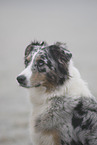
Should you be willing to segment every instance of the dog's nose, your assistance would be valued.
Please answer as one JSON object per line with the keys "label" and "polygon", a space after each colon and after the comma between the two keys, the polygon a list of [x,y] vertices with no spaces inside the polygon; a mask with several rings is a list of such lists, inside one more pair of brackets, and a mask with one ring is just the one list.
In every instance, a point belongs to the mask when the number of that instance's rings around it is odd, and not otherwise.
{"label": "dog's nose", "polygon": [[26,79],[27,78],[23,75],[21,75],[17,77],[17,81],[21,84],[24,84]]}

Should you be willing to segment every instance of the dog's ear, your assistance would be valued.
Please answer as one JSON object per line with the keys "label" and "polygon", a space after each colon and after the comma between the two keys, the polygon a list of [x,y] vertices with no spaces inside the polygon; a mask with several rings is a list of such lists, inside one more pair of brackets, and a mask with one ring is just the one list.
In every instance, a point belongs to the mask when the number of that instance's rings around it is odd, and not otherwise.
{"label": "dog's ear", "polygon": [[65,58],[66,61],[67,59],[67,63],[72,57],[72,53],[67,49],[66,43],[64,43],[56,42],[56,47],[57,45],[60,49],[60,52],[62,52]]}
{"label": "dog's ear", "polygon": [[65,79],[65,80],[69,78],[69,74],[68,65],[70,60],[72,56],[71,52],[66,49],[65,46],[58,43],[57,44],[49,46],[49,50],[52,57],[55,61],[56,65],[57,73],[58,73],[60,78]]}
{"label": "dog's ear", "polygon": [[66,48],[66,44],[61,43],[57,42],[55,45],[51,45],[50,48],[50,52],[53,58],[58,62],[58,60],[61,64],[61,61],[65,61],[63,62],[68,63],[72,57],[72,53],[68,50]]}
{"label": "dog's ear", "polygon": [[28,64],[31,60],[31,52],[33,49],[33,47],[30,43],[30,46],[29,44],[25,50],[24,62],[26,68]]}
{"label": "dog's ear", "polygon": [[28,56],[33,49],[33,45],[31,44],[27,46],[25,50],[25,56]]}

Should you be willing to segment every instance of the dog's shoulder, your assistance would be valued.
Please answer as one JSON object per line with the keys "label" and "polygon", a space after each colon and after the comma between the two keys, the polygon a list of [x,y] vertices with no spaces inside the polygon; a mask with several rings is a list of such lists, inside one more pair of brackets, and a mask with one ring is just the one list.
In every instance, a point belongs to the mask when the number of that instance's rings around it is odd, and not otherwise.
{"label": "dog's shoulder", "polygon": [[[52,99],[52,105],[54,112],[54,116],[53,121],[58,122],[59,126],[57,126],[57,127],[61,133],[65,141],[70,142],[71,139],[71,142],[87,144],[88,143],[90,145],[90,144],[94,144],[95,145],[95,143],[97,140],[97,100],[93,97],[86,97],[80,96],[76,98],[77,97],[66,97],[62,96],[64,97],[56,97]],[[68,135],[72,136],[70,140],[66,140],[65,138],[68,138]],[[67,129],[69,131],[67,135],[65,132],[66,132]],[[75,135],[73,137],[72,131],[73,131]],[[78,142],[77,139],[77,138],[79,138]],[[93,138],[94,135],[94,140]],[[70,131],[71,129],[71,133]],[[92,135],[91,133],[92,131]]]}
{"label": "dog's shoulder", "polygon": [[[93,97],[94,98],[81,97],[78,102],[78,104],[74,107],[73,112],[72,121],[72,125],[74,129],[75,134],[78,136],[79,140],[80,141],[84,144],[88,144],[91,145],[89,144],[97,145],[94,143],[97,143],[97,100]],[[94,140],[93,138],[94,136]]]}
{"label": "dog's shoulder", "polygon": [[[72,125],[73,123],[74,128],[78,128],[76,127],[81,126],[83,130],[84,128],[85,130],[86,124],[88,129],[89,127],[89,122],[91,125],[93,121],[96,120],[97,120],[97,102],[95,98],[93,97],[94,98],[86,97],[80,97],[76,106],[74,107],[73,112]],[[94,116],[94,117],[91,116],[95,115]]]}

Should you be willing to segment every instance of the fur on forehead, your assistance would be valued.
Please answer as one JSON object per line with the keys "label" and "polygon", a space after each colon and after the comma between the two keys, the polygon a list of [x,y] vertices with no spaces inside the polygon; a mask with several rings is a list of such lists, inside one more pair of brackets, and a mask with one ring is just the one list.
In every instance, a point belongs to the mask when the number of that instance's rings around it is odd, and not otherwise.
{"label": "fur on forehead", "polygon": [[53,58],[62,60],[62,59],[66,61],[64,62],[67,62],[71,59],[72,55],[72,53],[67,49],[66,44],[66,43],[57,42],[53,45],[48,45],[46,42],[42,41],[43,42],[33,41],[35,42],[31,42],[31,44],[27,46],[26,50],[25,51],[25,57],[26,57],[32,52],[35,47],[36,47],[37,50],[37,46],[38,47],[42,48],[40,47],[44,48],[42,47],[47,48],[44,50],[49,50],[49,51],[53,57]]}
{"label": "fur on forehead", "polygon": [[41,46],[39,47],[46,46],[47,46],[47,43],[44,41],[40,42],[36,41],[32,41],[34,42],[30,42],[32,43],[26,47],[25,52],[25,56],[28,56],[32,50],[33,50],[35,46]]}
{"label": "fur on forehead", "polygon": [[46,46],[47,44],[48,43],[44,41],[38,42],[39,41],[35,41],[31,42],[31,45],[40,46]]}

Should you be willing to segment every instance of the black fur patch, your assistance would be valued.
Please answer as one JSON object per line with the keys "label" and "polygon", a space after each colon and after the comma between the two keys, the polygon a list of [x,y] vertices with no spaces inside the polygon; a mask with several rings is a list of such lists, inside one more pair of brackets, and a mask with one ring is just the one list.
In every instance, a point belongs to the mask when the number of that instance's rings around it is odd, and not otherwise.
{"label": "black fur patch", "polygon": [[59,84],[62,85],[64,83],[65,79],[64,77],[59,79]]}
{"label": "black fur patch", "polygon": [[79,142],[75,142],[73,139],[70,144],[71,145],[84,145],[82,143],[78,141]]}
{"label": "black fur patch", "polygon": [[85,113],[85,111],[83,109],[83,105],[82,101],[80,101],[77,106],[76,106],[74,110],[78,112],[79,115],[84,115]]}
{"label": "black fur patch", "polygon": [[83,109],[83,104],[81,100],[79,103],[74,109],[72,120],[72,124],[74,128],[78,127],[79,125],[81,127],[83,121],[83,117],[85,114],[86,113]]}
{"label": "black fur patch", "polygon": [[65,145],[64,141],[62,139],[61,141],[61,145]]}

